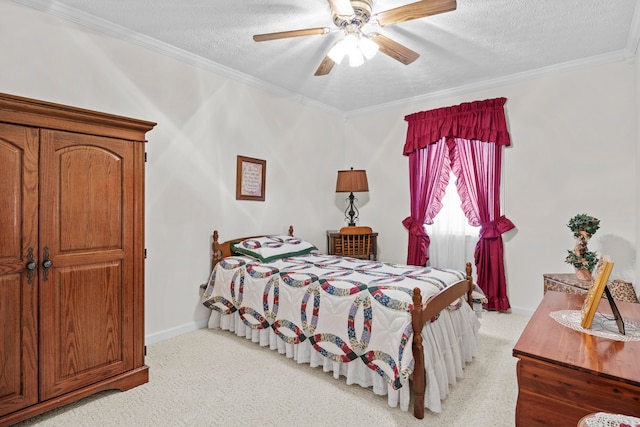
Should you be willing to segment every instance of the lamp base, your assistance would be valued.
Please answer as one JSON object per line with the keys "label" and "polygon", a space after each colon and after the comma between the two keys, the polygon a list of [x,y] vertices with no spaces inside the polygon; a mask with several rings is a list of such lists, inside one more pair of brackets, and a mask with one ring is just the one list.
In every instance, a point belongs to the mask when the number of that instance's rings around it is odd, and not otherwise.
{"label": "lamp base", "polygon": [[344,199],[350,203],[345,211],[345,220],[348,224],[348,226],[355,226],[359,218],[359,213],[356,207],[354,202],[358,201],[356,199],[352,191],[348,198]]}

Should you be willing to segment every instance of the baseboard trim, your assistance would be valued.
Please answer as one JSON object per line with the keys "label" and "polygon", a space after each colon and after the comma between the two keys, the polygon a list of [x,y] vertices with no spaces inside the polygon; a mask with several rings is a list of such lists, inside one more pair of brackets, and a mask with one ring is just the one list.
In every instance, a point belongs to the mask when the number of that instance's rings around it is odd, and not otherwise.
{"label": "baseboard trim", "polygon": [[512,306],[511,308],[511,312],[515,314],[525,315],[530,316],[532,316],[535,311],[535,309],[531,309],[522,307],[516,307]]}
{"label": "baseboard trim", "polygon": [[195,321],[184,324],[179,326],[155,333],[151,334],[145,336],[145,344],[150,345],[190,332],[207,327],[208,318],[204,318]]}

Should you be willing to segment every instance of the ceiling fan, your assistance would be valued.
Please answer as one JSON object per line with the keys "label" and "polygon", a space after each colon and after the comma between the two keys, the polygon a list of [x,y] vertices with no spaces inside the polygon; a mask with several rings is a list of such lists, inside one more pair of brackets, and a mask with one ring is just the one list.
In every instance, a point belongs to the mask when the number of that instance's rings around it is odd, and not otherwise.
{"label": "ceiling fan", "polygon": [[319,76],[328,74],[336,63],[340,63],[345,56],[349,57],[350,66],[357,66],[362,64],[365,58],[370,59],[378,50],[396,60],[406,65],[410,64],[419,57],[418,53],[391,39],[377,32],[364,33],[362,27],[367,24],[371,24],[383,27],[398,23],[451,11],[456,9],[456,0],[422,0],[392,9],[372,14],[373,0],[328,0],[331,9],[333,21],[337,28],[321,27],[254,35],[253,39],[257,42],[311,35],[323,35],[336,31],[341,31],[345,32],[345,37],[334,44],[317,69],[314,75]]}

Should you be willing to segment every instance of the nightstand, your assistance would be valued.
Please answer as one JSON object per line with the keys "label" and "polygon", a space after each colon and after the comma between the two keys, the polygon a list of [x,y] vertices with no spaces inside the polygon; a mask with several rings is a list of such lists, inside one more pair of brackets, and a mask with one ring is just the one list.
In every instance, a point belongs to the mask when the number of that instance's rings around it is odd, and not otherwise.
{"label": "nightstand", "polygon": [[[327,230],[326,234],[327,236],[327,254],[332,255],[342,255],[342,249],[340,243],[340,237],[339,230]],[[373,260],[377,260],[377,239],[378,233],[374,231],[371,235],[371,241]]]}

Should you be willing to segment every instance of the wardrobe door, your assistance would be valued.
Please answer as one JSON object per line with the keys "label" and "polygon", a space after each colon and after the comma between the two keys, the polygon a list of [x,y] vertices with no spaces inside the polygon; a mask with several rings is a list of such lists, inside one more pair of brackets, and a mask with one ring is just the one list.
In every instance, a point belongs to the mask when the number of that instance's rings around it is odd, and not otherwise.
{"label": "wardrobe door", "polygon": [[38,361],[37,339],[38,335],[37,322],[38,294],[37,266],[38,230],[37,214],[38,192],[38,129],[0,123],[0,397],[0,415],[7,414],[36,403],[38,399],[37,365]]}
{"label": "wardrobe door", "polygon": [[40,308],[40,399],[45,400],[133,369],[133,334],[134,330],[133,285],[134,270],[132,254],[134,235],[132,228],[134,209],[134,186],[133,143],[123,140],[41,129],[40,206]]}

